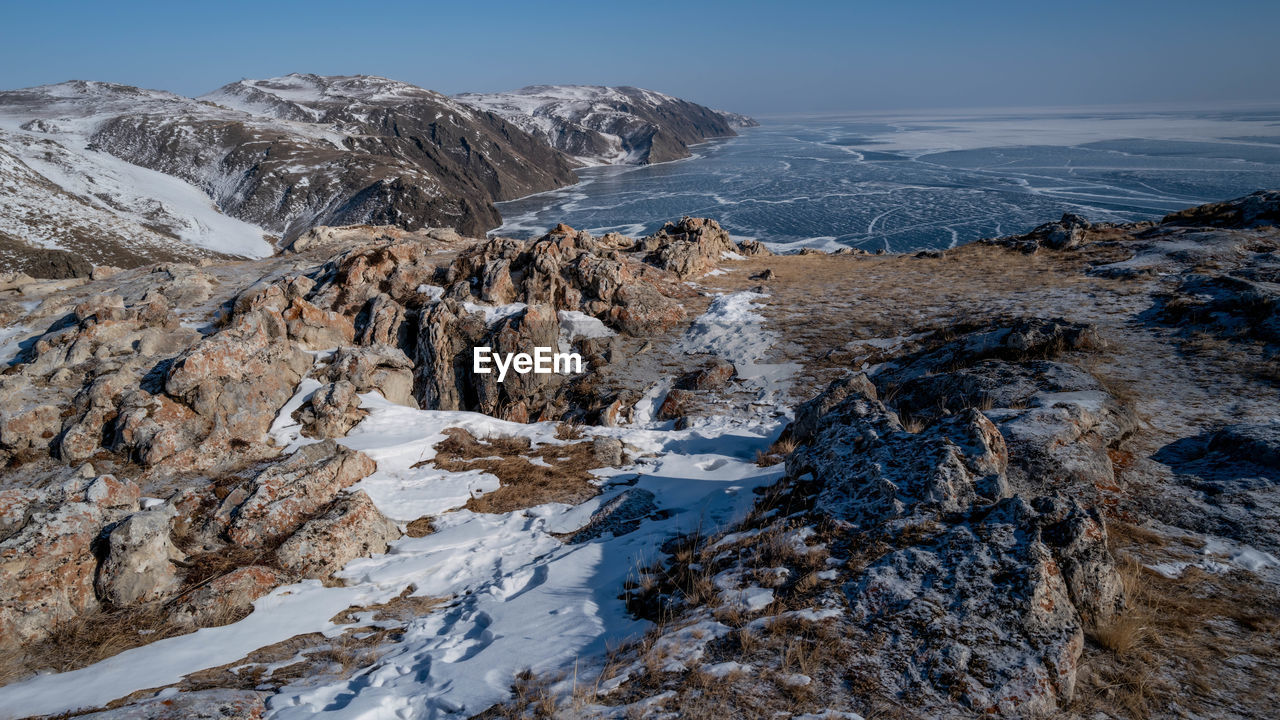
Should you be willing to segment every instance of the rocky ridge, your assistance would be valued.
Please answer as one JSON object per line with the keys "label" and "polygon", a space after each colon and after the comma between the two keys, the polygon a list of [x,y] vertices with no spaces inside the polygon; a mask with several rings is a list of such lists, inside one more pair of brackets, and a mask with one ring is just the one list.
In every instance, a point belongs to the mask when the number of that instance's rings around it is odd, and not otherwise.
{"label": "rocky ridge", "polygon": [[689,146],[714,138],[729,137],[736,134],[735,129],[754,126],[755,122],[746,116],[718,111],[653,91],[630,87],[536,85],[505,93],[468,93],[457,96],[458,101],[499,115],[559,150],[587,164],[652,164],[690,157]]}

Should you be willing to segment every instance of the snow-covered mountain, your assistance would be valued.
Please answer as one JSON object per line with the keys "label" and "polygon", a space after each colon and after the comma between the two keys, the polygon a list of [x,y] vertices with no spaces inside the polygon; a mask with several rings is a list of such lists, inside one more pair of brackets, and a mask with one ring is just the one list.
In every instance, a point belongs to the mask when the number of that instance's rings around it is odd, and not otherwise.
{"label": "snow-covered mountain", "polygon": [[654,91],[630,87],[536,85],[505,93],[468,93],[457,96],[458,100],[477,108],[494,112],[585,164],[644,164],[662,162],[690,156],[689,146],[712,138],[734,136],[734,127],[748,127],[757,124],[745,116],[715,110]]}
{"label": "snow-covered mountain", "polygon": [[159,116],[188,114],[196,102],[172,94],[104,83],[70,82],[33,89],[0,93],[0,194],[4,200],[0,221],[0,266],[20,269],[31,248],[67,249],[97,264],[122,264],[175,259],[190,259],[211,254],[262,255],[272,251],[262,228],[221,213],[207,194],[183,180],[124,161],[93,146],[99,127],[112,118],[131,113],[147,113]]}
{"label": "snow-covered mountain", "polygon": [[0,93],[0,270],[24,269],[42,249],[67,249],[98,264],[127,265],[214,255],[259,256],[271,253],[277,241],[291,239],[316,226],[361,224],[448,227],[473,236],[502,224],[494,203],[574,183],[573,168],[582,164],[658,162],[688,156],[687,145],[733,133],[732,126],[749,120],[650,91],[628,88],[539,86],[504,95],[470,95],[456,99],[410,84],[380,77],[294,74],[276,78],[233,82],[197,99],[118,84],[76,81]]}
{"label": "snow-covered mountain", "polygon": [[575,182],[571,160],[496,115],[466,107],[438,93],[384,78],[292,75],[281,78],[235,82],[199,99],[115,84],[77,81],[0,93],[0,171],[6,210],[0,216],[0,248],[12,259],[33,246],[84,251],[97,261],[124,264],[216,253],[257,257],[272,252],[271,236],[291,238],[316,225],[389,224],[410,228],[445,225],[474,235],[501,223],[493,203]]}

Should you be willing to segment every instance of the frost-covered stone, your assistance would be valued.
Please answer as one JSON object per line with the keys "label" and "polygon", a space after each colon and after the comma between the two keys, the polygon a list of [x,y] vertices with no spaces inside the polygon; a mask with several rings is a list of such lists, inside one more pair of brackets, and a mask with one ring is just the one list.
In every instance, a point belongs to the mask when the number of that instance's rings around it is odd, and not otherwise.
{"label": "frost-covered stone", "polygon": [[398,527],[378,511],[366,493],[359,491],[338,498],[322,515],[309,520],[277,549],[276,556],[282,568],[298,577],[326,578],[352,560],[385,552],[389,544],[401,536]]}
{"label": "frost-covered stone", "polygon": [[170,536],[172,523],[177,511],[171,506],[164,505],[157,508],[133,514],[114,527],[106,539],[106,552],[98,571],[95,585],[100,599],[116,607],[125,607],[167,597],[179,588],[181,582],[174,563],[184,560],[185,556],[174,544]]}
{"label": "frost-covered stone", "polygon": [[146,699],[117,708],[83,715],[77,717],[94,720],[259,720],[266,715],[265,693],[251,690],[223,689],[211,689],[185,692],[163,692],[152,698]]}
{"label": "frost-covered stone", "polygon": [[377,465],[367,456],[328,440],[323,442],[304,446],[285,460],[259,473],[247,487],[247,499],[236,507],[227,534],[233,541],[247,547],[263,547],[285,538],[303,524],[308,517],[330,503],[340,492],[373,472]]}

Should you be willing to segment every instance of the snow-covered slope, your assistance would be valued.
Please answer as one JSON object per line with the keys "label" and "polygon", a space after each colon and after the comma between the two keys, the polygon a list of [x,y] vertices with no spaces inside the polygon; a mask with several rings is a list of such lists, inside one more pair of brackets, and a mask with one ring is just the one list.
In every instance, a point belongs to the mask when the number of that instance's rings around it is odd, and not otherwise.
{"label": "snow-covered slope", "polygon": [[0,217],[0,235],[5,241],[4,263],[8,266],[19,259],[23,246],[66,249],[81,254],[99,264],[134,264],[138,261],[191,258],[212,252],[248,256],[269,255],[271,248],[261,228],[221,213],[206,193],[169,175],[134,165],[93,147],[92,139],[104,123],[124,112],[175,113],[196,103],[171,94],[102,83],[71,82],[31,90],[0,93],[0,194],[5,200]]}
{"label": "snow-covered slope", "polygon": [[499,114],[513,123],[587,164],[640,164],[662,162],[689,156],[688,146],[711,138],[735,135],[733,127],[744,127],[754,123],[748,118],[718,111],[654,91],[627,87],[537,85],[506,93],[469,93],[457,96],[462,102]]}
{"label": "snow-covered slope", "polygon": [[291,238],[318,224],[393,224],[411,229],[442,225],[475,235],[500,223],[493,203],[574,182],[570,160],[495,115],[469,108],[435,92],[379,77],[292,75],[281,78],[234,82],[199,100],[116,84],[77,81],[0,93],[0,153],[4,154],[6,211],[0,221],[5,246],[20,254],[24,247],[88,248],[97,260],[129,265],[161,258],[166,253],[134,253],[138,247],[158,245],[172,257],[191,257],[194,248],[234,255],[260,256],[272,252],[265,234]]}
{"label": "snow-covered slope", "polygon": [[318,225],[394,225],[412,230],[426,226],[451,228],[475,236],[502,224],[494,203],[575,183],[574,167],[580,164],[660,162],[689,156],[688,145],[729,134],[748,120],[651,91],[633,88],[535,86],[509,94],[449,96],[383,77],[294,74],[276,78],[238,80],[197,99],[118,84],[76,81],[0,93],[0,188],[5,204],[0,220],[0,270],[22,268],[22,258],[42,248],[66,248],[99,263],[122,265],[209,255],[261,256],[272,251],[274,241],[291,239]]}

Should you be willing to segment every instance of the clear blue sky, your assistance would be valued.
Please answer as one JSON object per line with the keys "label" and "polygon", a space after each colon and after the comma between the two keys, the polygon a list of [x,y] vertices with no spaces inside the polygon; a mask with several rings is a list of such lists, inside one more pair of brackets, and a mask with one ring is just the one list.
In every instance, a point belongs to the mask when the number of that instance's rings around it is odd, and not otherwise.
{"label": "clear blue sky", "polygon": [[512,89],[534,83],[630,84],[657,89],[721,108],[756,113],[951,107],[1140,104],[1270,103],[1280,101],[1280,1],[985,2],[981,0],[853,2],[664,1],[518,2],[238,2],[77,2],[0,0],[0,88],[8,89],[73,79],[106,80],[197,95],[243,77],[265,77],[294,72],[384,75],[447,93]]}

